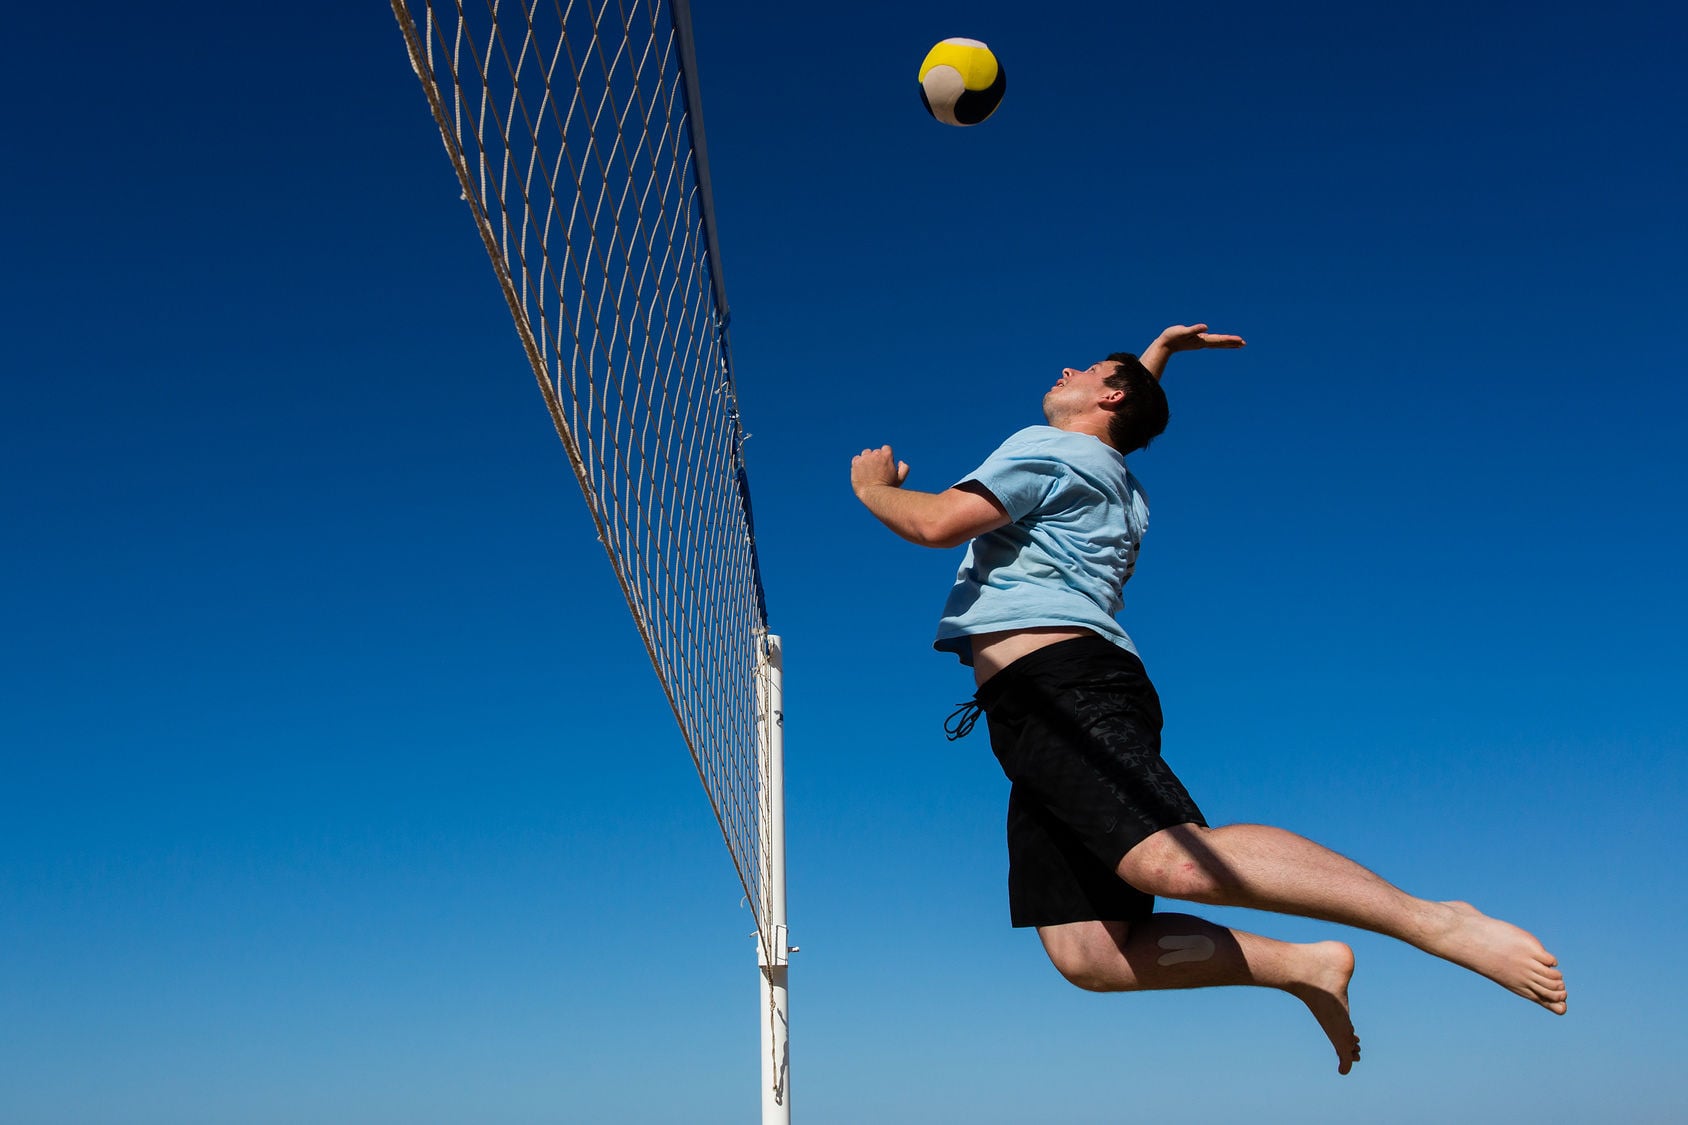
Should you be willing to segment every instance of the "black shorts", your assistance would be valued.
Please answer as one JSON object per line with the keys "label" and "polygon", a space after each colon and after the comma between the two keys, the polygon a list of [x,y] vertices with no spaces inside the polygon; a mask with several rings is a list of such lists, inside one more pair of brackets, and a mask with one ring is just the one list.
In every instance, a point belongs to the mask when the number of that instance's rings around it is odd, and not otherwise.
{"label": "black shorts", "polygon": [[1012,785],[1007,820],[1011,919],[1016,928],[1094,920],[1131,921],[1152,914],[1154,898],[1119,879],[1116,865],[1131,848],[1157,831],[1187,822],[1205,826],[1206,820],[1159,753],[1162,717],[1158,696],[1137,656],[1098,636],[1055,643],[1019,659],[987,681],[975,696],[987,715],[993,751]]}

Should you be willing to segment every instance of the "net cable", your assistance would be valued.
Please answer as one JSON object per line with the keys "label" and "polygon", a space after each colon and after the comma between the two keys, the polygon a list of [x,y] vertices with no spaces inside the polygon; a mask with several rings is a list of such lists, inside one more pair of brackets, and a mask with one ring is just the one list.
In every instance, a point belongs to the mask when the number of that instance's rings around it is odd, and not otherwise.
{"label": "net cable", "polygon": [[684,0],[480,0],[391,0],[407,49],[513,318],[515,327],[622,593],[715,815],[770,961],[774,937],[763,916],[765,861],[759,845],[758,723],[764,720],[756,670],[768,630],[727,329],[730,317],[721,272],[689,20]]}

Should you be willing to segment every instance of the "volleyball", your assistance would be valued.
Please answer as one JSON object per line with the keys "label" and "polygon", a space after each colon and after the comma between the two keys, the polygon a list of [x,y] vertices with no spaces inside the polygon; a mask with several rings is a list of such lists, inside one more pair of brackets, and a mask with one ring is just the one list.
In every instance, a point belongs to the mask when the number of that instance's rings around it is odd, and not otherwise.
{"label": "volleyball", "polygon": [[982,122],[994,112],[1002,100],[1006,86],[1005,71],[985,43],[968,38],[949,38],[940,42],[930,50],[921,64],[918,77],[922,102],[932,117],[947,125],[968,126]]}

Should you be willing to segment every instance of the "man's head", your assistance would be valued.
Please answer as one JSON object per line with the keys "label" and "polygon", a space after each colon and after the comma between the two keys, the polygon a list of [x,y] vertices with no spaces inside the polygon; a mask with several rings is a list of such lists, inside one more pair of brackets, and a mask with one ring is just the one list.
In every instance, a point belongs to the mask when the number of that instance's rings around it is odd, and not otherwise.
{"label": "man's head", "polygon": [[1065,368],[1058,383],[1044,396],[1044,412],[1050,426],[1094,434],[1125,455],[1145,447],[1167,427],[1169,409],[1163,388],[1132,353],[1120,352],[1083,370]]}

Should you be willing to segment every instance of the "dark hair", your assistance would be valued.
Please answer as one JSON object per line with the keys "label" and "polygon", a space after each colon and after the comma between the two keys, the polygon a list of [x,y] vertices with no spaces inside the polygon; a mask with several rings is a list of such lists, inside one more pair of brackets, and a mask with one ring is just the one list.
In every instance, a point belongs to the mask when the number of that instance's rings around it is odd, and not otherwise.
{"label": "dark hair", "polygon": [[1124,400],[1111,414],[1109,421],[1109,443],[1124,455],[1146,447],[1167,427],[1170,414],[1167,399],[1160,382],[1151,375],[1134,353],[1111,353],[1106,359],[1116,364],[1116,373],[1105,377],[1104,385],[1124,392]]}

